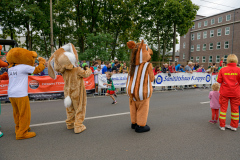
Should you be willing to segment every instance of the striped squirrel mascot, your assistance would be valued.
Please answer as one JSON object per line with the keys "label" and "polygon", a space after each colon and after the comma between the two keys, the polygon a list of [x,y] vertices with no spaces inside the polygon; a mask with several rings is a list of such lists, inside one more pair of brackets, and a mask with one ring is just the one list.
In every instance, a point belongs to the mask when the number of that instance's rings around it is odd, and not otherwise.
{"label": "striped squirrel mascot", "polygon": [[126,86],[127,94],[129,97],[130,113],[131,119],[132,125],[131,123],[131,128],[134,129],[138,133],[151,131],[150,130],[150,126],[146,125],[148,115],[150,98],[152,94],[152,90],[153,91],[151,82],[153,82],[155,77],[154,76],[152,64],[150,63],[151,57],[153,53],[151,49],[150,49],[146,43],[145,45],[143,39],[141,43],[134,44],[136,43],[132,41],[127,42],[128,49],[132,49],[130,64],[130,72],[129,72]]}

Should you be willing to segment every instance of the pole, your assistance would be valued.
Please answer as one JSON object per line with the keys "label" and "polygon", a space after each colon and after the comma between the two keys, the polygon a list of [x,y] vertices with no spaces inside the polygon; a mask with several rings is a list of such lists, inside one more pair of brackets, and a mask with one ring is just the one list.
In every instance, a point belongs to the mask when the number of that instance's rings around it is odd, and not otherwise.
{"label": "pole", "polygon": [[51,35],[51,53],[53,53],[54,46],[53,39],[53,28],[52,15],[52,0],[50,0],[50,21]]}
{"label": "pole", "polygon": [[[234,34],[234,30],[235,16],[235,8],[234,10],[234,15],[233,26],[232,37],[232,41],[231,54],[233,54],[233,46]],[[225,45],[225,44],[224,43],[224,45]]]}

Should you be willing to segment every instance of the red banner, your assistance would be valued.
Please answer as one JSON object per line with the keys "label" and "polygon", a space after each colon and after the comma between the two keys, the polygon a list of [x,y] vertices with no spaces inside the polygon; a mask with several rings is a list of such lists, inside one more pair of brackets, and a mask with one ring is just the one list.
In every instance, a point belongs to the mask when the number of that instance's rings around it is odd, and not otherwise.
{"label": "red banner", "polygon": [[[64,90],[64,81],[62,76],[58,75],[56,79],[55,80],[48,76],[29,76],[28,79],[28,93],[31,94],[48,93],[52,93],[63,92]],[[85,86],[86,90],[93,90],[95,89],[94,76],[93,74],[88,77],[89,78],[84,78]],[[8,85],[8,80],[2,80],[0,83],[0,96],[5,96],[7,95]]]}

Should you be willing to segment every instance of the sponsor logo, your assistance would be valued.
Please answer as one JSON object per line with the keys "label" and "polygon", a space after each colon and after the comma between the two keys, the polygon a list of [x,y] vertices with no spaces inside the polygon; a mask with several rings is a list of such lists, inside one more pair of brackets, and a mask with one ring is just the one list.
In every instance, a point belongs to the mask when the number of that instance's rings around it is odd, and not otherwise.
{"label": "sponsor logo", "polygon": [[156,83],[159,84],[161,84],[163,81],[163,77],[160,75],[158,75],[156,79]]}
{"label": "sponsor logo", "polygon": [[208,74],[206,77],[206,82],[210,82],[211,78],[210,74],[209,76]]}
{"label": "sponsor logo", "polygon": [[29,83],[29,87],[32,89],[37,89],[39,86],[39,82],[36,80],[31,80]]}

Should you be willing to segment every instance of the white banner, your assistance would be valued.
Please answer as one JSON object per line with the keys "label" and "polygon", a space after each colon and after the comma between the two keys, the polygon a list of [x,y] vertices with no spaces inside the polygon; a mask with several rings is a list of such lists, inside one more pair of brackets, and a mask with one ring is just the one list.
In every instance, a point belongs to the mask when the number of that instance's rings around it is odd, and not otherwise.
{"label": "white banner", "polygon": [[[114,86],[116,87],[114,88],[124,88],[126,87],[126,83],[128,74],[113,74],[111,78],[112,78]],[[104,83],[108,83],[107,82],[106,74],[99,74],[98,77],[98,87],[101,88],[108,88],[102,84]]]}
{"label": "white banner", "polygon": [[217,75],[212,75],[212,83],[211,84],[217,83]]}
{"label": "white banner", "polygon": [[167,73],[162,73],[155,75],[155,82],[153,82],[153,86],[171,86],[186,85],[203,84],[211,84],[211,75],[207,73],[202,73],[196,72],[192,73],[172,73],[169,77]]}
{"label": "white banner", "polygon": [[[153,86],[174,86],[185,85],[204,84],[211,84],[212,77],[211,74],[205,73],[193,72],[195,73],[172,73],[169,77],[167,73],[162,73],[155,75],[155,81],[153,82],[152,83]],[[116,89],[117,88],[125,88],[128,74],[113,74],[112,77],[113,83]],[[108,88],[102,84],[104,83],[107,83],[107,79],[105,74],[99,74],[98,77],[98,87],[101,88]]]}

